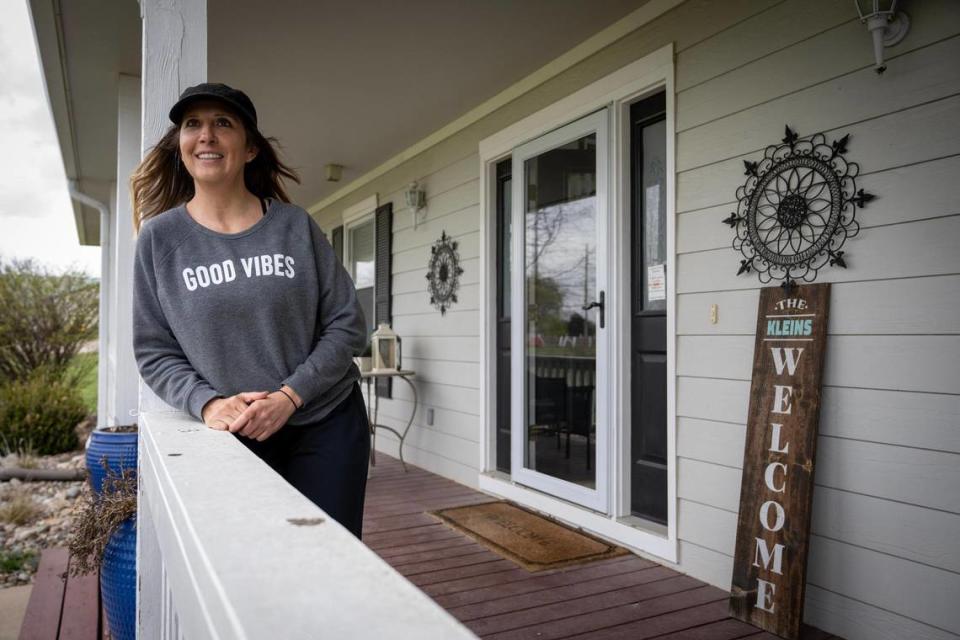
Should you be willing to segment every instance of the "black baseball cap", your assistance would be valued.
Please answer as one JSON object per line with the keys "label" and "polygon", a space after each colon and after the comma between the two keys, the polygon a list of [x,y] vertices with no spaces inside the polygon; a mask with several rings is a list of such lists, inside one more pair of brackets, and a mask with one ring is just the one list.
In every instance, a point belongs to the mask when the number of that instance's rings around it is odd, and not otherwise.
{"label": "black baseball cap", "polygon": [[249,97],[243,92],[221,83],[202,83],[183,90],[179,99],[170,110],[169,117],[174,124],[180,124],[184,112],[189,104],[201,99],[215,99],[226,103],[239,113],[253,128],[257,130],[257,116],[255,107]]}

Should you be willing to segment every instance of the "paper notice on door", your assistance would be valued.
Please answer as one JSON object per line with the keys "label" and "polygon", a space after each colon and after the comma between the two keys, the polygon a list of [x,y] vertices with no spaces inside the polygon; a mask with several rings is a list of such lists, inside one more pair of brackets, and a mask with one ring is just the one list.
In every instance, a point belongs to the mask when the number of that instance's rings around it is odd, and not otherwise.
{"label": "paper notice on door", "polygon": [[665,264],[656,264],[647,267],[647,299],[650,301],[665,300],[666,296],[665,287]]}

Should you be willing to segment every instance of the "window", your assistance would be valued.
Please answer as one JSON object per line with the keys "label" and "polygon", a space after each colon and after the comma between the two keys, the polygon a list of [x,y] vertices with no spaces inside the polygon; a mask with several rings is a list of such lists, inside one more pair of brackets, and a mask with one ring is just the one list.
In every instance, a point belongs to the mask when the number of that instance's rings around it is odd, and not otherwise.
{"label": "window", "polygon": [[375,326],[374,300],[375,282],[375,230],[374,219],[371,217],[351,226],[347,230],[347,268],[354,281],[358,297],[366,319],[369,333],[373,333]]}

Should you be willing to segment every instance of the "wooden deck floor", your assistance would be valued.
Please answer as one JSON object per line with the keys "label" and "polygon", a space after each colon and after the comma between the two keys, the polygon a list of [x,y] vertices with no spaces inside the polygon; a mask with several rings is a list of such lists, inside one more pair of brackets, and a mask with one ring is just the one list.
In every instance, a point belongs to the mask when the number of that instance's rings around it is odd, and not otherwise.
{"label": "wooden deck floor", "polygon": [[[727,592],[632,554],[549,572],[530,573],[445,525],[426,512],[447,507],[486,502],[496,499],[411,465],[405,474],[397,460],[379,452],[367,486],[363,540],[380,556],[482,638],[501,640],[545,640],[562,638],[691,640],[778,639],[727,615]],[[838,640],[835,636],[806,627],[803,640]]]}

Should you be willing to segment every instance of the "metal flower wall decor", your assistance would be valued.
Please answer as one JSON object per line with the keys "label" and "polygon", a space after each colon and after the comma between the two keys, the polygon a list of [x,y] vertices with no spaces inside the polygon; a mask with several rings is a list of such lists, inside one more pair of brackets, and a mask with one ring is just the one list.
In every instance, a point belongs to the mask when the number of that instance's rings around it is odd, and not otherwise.
{"label": "metal flower wall decor", "polygon": [[801,139],[788,125],[781,143],[766,147],[763,159],[758,162],[744,161],[747,182],[737,189],[738,209],[722,221],[736,230],[732,246],[743,254],[737,276],[754,270],[763,284],[782,279],[781,287],[792,288],[798,280],[813,282],[821,268],[827,265],[847,268],[843,244],[860,231],[855,209],[863,207],[875,197],[856,186],[859,164],[845,160],[849,135],[828,144],[824,134],[817,134]]}
{"label": "metal flower wall decor", "polygon": [[430,303],[439,309],[443,316],[452,304],[457,302],[457,292],[459,285],[459,278],[463,271],[460,265],[460,259],[458,251],[458,243],[447,236],[443,231],[440,239],[433,244],[426,278],[429,282],[428,289],[431,295]]}

